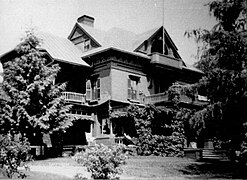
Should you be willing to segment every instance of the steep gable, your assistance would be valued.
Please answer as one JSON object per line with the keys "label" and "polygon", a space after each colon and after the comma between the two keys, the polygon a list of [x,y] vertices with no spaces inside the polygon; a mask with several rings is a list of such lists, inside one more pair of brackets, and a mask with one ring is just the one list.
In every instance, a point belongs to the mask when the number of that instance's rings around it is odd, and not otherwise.
{"label": "steep gable", "polygon": [[[119,28],[111,28],[110,30],[106,31],[99,30],[94,28],[94,18],[84,15],[78,19],[73,29],[68,38],[71,41],[81,50],[83,58],[97,54],[107,50],[114,49],[123,52],[134,54],[137,56],[144,56],[152,61],[152,59],[158,55],[165,58],[169,62],[168,64],[178,63],[182,67],[188,67],[187,66],[178,53],[178,49],[166,30],[163,26],[152,29],[140,34],[136,34]],[[155,62],[161,64],[161,62]],[[163,64],[167,64],[165,61]],[[89,19],[90,21],[86,20]]]}
{"label": "steep gable", "polygon": [[83,52],[102,46],[99,40],[100,34],[102,34],[102,32],[96,32],[99,31],[91,27],[87,27],[86,25],[83,25],[79,23],[76,23],[73,29],[68,38],[71,41]]}
{"label": "steep gable", "polygon": [[[181,59],[181,58],[177,51],[178,50],[176,46],[167,32],[163,26],[159,27],[161,28],[156,28],[143,33],[137,36],[137,37],[134,43],[135,48],[134,51],[139,52],[146,54],[150,54],[154,52],[157,52],[161,54],[168,55],[169,55],[175,58]],[[164,45],[164,48],[161,47]]]}

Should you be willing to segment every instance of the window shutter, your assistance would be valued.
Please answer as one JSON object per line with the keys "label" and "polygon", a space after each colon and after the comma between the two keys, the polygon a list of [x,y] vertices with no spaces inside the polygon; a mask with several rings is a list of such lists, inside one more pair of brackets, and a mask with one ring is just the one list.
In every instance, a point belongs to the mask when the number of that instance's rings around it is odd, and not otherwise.
{"label": "window shutter", "polygon": [[100,99],[100,80],[98,77],[96,84],[96,98],[99,99]]}
{"label": "window shutter", "polygon": [[131,89],[131,79],[128,79],[128,99],[131,99],[132,90]]}

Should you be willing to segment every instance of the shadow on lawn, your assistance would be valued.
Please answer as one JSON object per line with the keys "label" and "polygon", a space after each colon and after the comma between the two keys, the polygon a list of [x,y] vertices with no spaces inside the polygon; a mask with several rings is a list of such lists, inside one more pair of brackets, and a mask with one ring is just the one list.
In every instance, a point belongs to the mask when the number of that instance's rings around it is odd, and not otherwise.
{"label": "shadow on lawn", "polygon": [[247,166],[240,165],[236,163],[223,161],[213,161],[211,162],[195,162],[185,166],[178,171],[182,172],[185,175],[187,175],[193,179],[193,178],[198,179],[198,178],[207,179],[221,178],[226,179],[247,179]]}

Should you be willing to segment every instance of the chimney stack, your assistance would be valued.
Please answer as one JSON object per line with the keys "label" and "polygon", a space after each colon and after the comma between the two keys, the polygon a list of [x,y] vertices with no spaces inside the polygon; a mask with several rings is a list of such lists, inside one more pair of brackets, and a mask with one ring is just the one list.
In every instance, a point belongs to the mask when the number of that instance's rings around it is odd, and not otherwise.
{"label": "chimney stack", "polygon": [[90,16],[84,15],[80,17],[77,19],[78,24],[79,23],[83,23],[81,24],[87,25],[91,27],[95,26],[94,25],[94,18]]}

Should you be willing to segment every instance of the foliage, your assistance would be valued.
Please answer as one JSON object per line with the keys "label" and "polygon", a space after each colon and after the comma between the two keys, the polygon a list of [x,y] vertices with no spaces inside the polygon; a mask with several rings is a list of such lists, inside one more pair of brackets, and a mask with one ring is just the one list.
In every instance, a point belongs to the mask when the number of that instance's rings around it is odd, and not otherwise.
{"label": "foliage", "polygon": [[208,136],[215,137],[219,140],[225,142],[230,141],[232,151],[239,149],[241,143],[244,139],[243,135],[247,131],[243,129],[243,124],[246,122],[247,116],[246,110],[247,106],[247,64],[246,62],[247,58],[246,29],[247,25],[246,12],[246,0],[214,0],[207,4],[209,8],[209,12],[215,17],[218,22],[211,30],[205,30],[197,29],[187,33],[188,36],[194,35],[195,39],[199,43],[200,51],[200,59],[195,65],[205,73],[205,75],[198,84],[198,91],[207,96],[210,101],[210,103],[208,107],[196,113],[195,121],[202,122],[205,124],[207,130],[206,135]]}
{"label": "foliage", "polygon": [[0,138],[0,167],[2,170],[3,174],[9,178],[12,178],[16,173],[20,178],[24,178],[26,177],[25,173],[19,171],[18,168],[23,166],[26,168],[25,162],[29,159],[28,151],[29,153],[30,148],[29,144],[25,138],[23,139],[15,137],[15,138],[10,135],[1,135]]}
{"label": "foliage", "polygon": [[[137,139],[136,143],[137,149],[137,153],[140,155],[147,155],[170,156],[182,156],[183,154],[182,150],[184,143],[184,138],[183,123],[179,116],[178,111],[171,108],[161,107],[156,107],[153,105],[147,105],[146,107],[142,108],[135,105],[129,105],[126,115],[126,120],[128,124],[134,123],[136,132]],[[116,118],[116,114],[114,117]]]}
{"label": "foliage", "polygon": [[97,145],[90,147],[89,146],[86,150],[76,154],[74,158],[80,164],[86,167],[87,169],[91,174],[92,178],[97,179],[106,179],[115,178],[117,175],[122,173],[122,169],[121,169],[120,165],[125,164],[125,161],[127,157],[124,153],[124,146],[117,145],[115,146],[109,147],[102,144],[101,145]]}
{"label": "foliage", "polygon": [[71,125],[73,120],[67,114],[71,106],[66,105],[61,93],[65,88],[67,84],[54,84],[55,78],[60,69],[57,64],[52,64],[44,53],[39,50],[41,40],[39,39],[30,30],[22,41],[15,49],[16,54],[14,58],[9,60],[3,64],[4,70],[4,80],[2,88],[8,98],[2,106],[0,113],[0,118],[1,134],[16,134],[20,133],[23,137],[27,137],[30,143],[42,143],[42,133],[59,133],[64,131]]}

